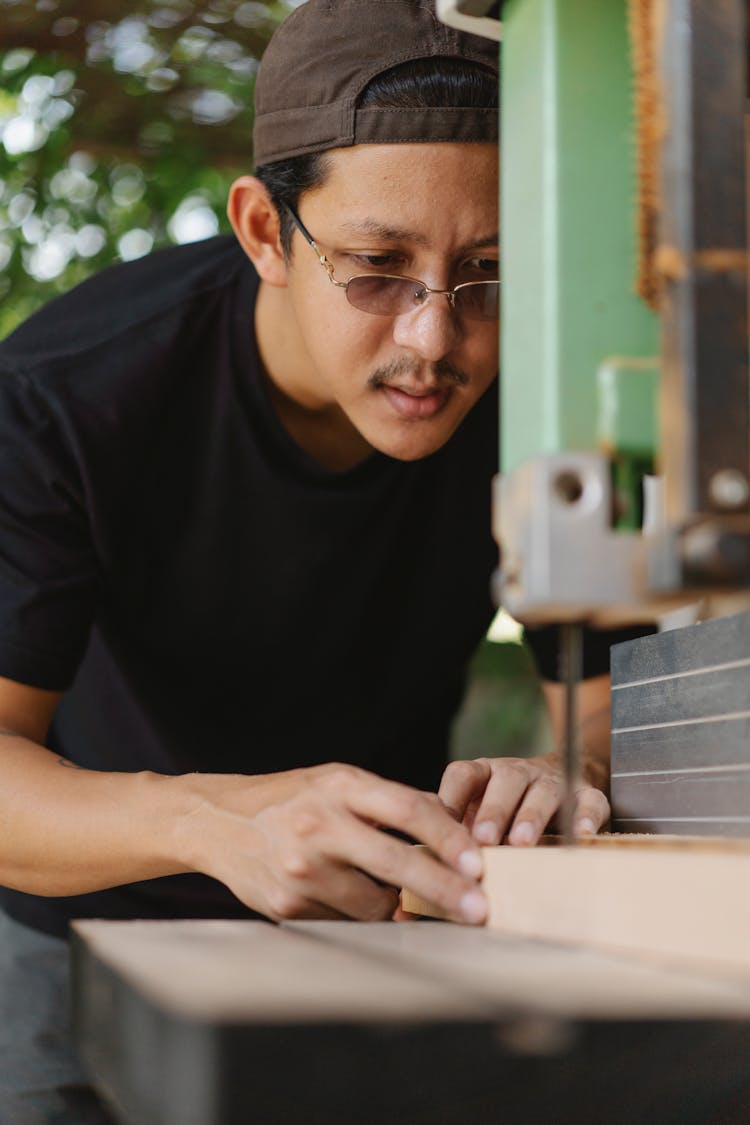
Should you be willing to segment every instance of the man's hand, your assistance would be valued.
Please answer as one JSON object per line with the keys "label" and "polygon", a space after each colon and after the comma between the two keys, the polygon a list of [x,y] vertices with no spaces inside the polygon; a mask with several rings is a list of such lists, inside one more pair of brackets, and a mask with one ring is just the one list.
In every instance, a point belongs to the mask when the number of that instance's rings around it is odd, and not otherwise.
{"label": "man's hand", "polygon": [[[383,779],[355,766],[332,764],[265,777],[260,786],[264,806],[258,810],[259,785],[247,785],[248,808],[243,815],[243,777],[233,776],[231,790],[215,776],[198,775],[193,782],[202,796],[190,817],[190,867],[221,880],[244,904],[274,919],[317,918],[388,919],[397,908],[398,888],[404,887],[442,907],[455,920],[477,924],[485,921],[487,906],[477,882],[482,870],[479,850],[468,828],[455,821],[437,796]],[[383,831],[393,828],[427,845],[432,855]]]}
{"label": "man's hand", "polygon": [[[469,830],[455,821],[437,796],[391,782],[350,765],[324,765],[264,775],[117,773],[76,768],[42,745],[60,695],[0,678],[0,750],[4,780],[0,792],[0,883],[26,893],[56,896],[82,894],[132,882],[197,871],[223,882],[244,904],[274,919],[297,917],[383,919],[393,916],[401,886],[440,905],[454,919],[477,924],[485,920],[488,906],[478,884],[482,866],[479,849]],[[396,830],[429,846],[432,856],[384,830]]]}
{"label": "man's hand", "polygon": [[[455,762],[446,769],[438,794],[453,816],[472,831],[475,839],[482,844],[496,844],[507,835],[511,845],[535,845],[560,808],[564,794],[564,778],[560,754],[553,753],[526,759],[508,758]],[[610,681],[607,675],[582,680],[577,689],[577,706],[582,777],[578,785],[574,830],[579,835],[592,835],[599,831],[609,818],[609,805],[604,792],[608,785],[610,734]],[[549,713],[555,744],[561,745],[565,727],[564,686],[544,680],[542,686]]]}
{"label": "man's hand", "polygon": [[[558,754],[552,754],[526,759],[512,758],[482,759],[452,762],[446,769],[439,790],[439,797],[455,818],[472,831],[474,838],[482,844],[496,845],[507,835],[510,845],[526,846],[535,844],[559,809],[564,795],[564,775]],[[609,817],[609,804],[603,792],[581,781],[578,787],[574,829],[578,835],[593,835],[600,829]]]}

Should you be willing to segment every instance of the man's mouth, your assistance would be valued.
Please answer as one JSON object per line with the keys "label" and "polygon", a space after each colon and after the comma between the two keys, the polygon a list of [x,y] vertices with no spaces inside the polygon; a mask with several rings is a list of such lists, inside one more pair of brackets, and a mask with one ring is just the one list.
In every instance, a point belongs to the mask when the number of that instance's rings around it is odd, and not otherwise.
{"label": "man's mouth", "polygon": [[438,386],[432,389],[416,387],[408,389],[385,383],[380,388],[391,406],[400,417],[407,419],[429,419],[441,411],[451,394],[451,386]]}
{"label": "man's mouth", "polygon": [[383,394],[394,413],[402,419],[415,421],[431,419],[442,411],[453,395],[456,388],[468,387],[470,383],[469,375],[445,358],[433,364],[422,364],[414,358],[402,357],[373,371],[368,380],[368,387]]}

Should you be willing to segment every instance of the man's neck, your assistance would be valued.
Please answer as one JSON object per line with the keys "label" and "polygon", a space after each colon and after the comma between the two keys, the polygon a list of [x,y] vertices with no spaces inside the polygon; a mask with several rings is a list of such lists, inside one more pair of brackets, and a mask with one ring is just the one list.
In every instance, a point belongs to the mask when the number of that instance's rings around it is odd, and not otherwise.
{"label": "man's neck", "polygon": [[352,468],[367,458],[374,451],[335,402],[323,402],[308,385],[311,364],[296,330],[296,324],[286,305],[287,291],[260,282],[255,309],[256,342],[268,385],[271,403],[284,429],[301,448],[323,466],[333,471],[342,472]]}

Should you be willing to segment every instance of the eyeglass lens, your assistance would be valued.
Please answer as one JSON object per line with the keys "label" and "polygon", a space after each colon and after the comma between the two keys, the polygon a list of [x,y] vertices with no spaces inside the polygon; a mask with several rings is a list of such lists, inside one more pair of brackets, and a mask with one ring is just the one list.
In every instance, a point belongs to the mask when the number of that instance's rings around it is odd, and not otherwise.
{"label": "eyeglass lens", "polygon": [[[379,275],[358,275],[349,280],[346,292],[349,303],[357,309],[377,315],[395,316],[408,311],[420,303],[424,290],[410,279]],[[499,282],[464,285],[455,290],[455,308],[469,319],[482,320],[497,320],[499,316]]]}

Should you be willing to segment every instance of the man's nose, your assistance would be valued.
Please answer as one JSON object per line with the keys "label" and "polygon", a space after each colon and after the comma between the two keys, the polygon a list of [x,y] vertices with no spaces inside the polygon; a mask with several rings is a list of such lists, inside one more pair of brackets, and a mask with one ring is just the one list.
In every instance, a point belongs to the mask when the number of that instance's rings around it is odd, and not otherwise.
{"label": "man's nose", "polygon": [[395,318],[393,330],[393,338],[395,343],[414,352],[424,359],[435,362],[449,354],[456,346],[461,336],[462,329],[458,318],[450,303],[448,296],[442,293],[429,293],[421,304]]}

